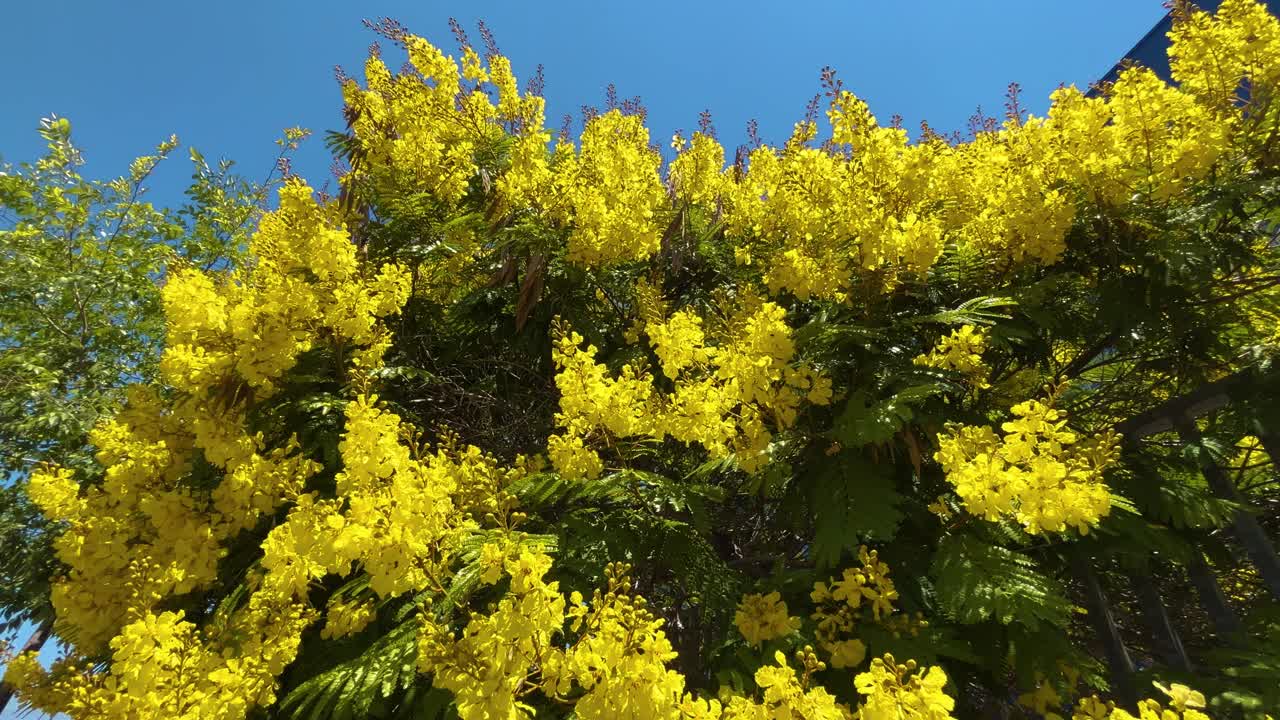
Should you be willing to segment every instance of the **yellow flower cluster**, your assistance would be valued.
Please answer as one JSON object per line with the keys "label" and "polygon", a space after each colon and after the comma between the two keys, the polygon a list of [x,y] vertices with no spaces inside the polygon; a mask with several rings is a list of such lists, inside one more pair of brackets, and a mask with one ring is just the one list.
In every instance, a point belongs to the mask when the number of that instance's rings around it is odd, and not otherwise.
{"label": "yellow flower cluster", "polygon": [[1251,0],[1224,0],[1213,15],[1194,9],[1171,29],[1170,35],[1171,45],[1169,53],[1173,77],[1182,89],[1209,105],[1226,111],[1236,105],[1246,82],[1256,87],[1271,88],[1280,80],[1280,27],[1265,5]]}
{"label": "yellow flower cluster", "polygon": [[646,332],[650,344],[659,360],[663,374],[671,380],[676,380],[682,371],[692,366],[704,367],[713,358],[714,348],[705,347],[706,338],[702,329],[703,319],[688,309],[675,312],[667,321],[655,320],[647,323]]}
{"label": "yellow flower cluster", "polygon": [[264,582],[284,593],[304,597],[311,582],[331,573],[348,576],[357,565],[369,577],[370,588],[380,597],[394,597],[412,591],[441,590],[458,543],[476,524],[472,514],[494,509],[488,500],[477,506],[466,504],[466,498],[491,498],[522,471],[500,469],[495,461],[471,447],[461,451],[447,446],[429,455],[408,437],[412,431],[397,416],[377,407],[376,398],[361,396],[347,405],[346,433],[339,447],[345,469],[336,476],[337,499],[323,500],[313,493],[300,496],[284,522],[272,529],[262,544],[262,565],[268,572]]}
{"label": "yellow flower cluster", "polygon": [[937,345],[927,354],[922,354],[914,359],[914,364],[957,372],[976,388],[983,389],[989,387],[988,378],[990,370],[983,362],[981,357],[987,348],[988,331],[970,325],[963,326],[940,339]]}
{"label": "yellow flower cluster", "polygon": [[816,622],[816,634],[820,648],[830,656],[832,666],[836,668],[856,667],[862,663],[866,654],[866,645],[860,640],[853,637],[858,622],[864,619],[865,611],[869,611],[873,621],[892,627],[896,632],[905,631],[914,633],[926,624],[921,620],[913,621],[905,616],[895,616],[896,609],[893,603],[898,597],[888,565],[879,560],[878,552],[861,545],[858,553],[861,566],[848,568],[842,571],[840,579],[829,582],[816,582],[810,595],[816,609],[811,616]]}
{"label": "yellow flower cluster", "polygon": [[[1072,720],[1210,720],[1210,716],[1203,712],[1206,706],[1205,698],[1203,694],[1184,685],[1174,683],[1169,686],[1153,683],[1158,689],[1168,697],[1168,707],[1163,707],[1160,702],[1153,699],[1147,699],[1138,703],[1138,711],[1136,715],[1116,706],[1114,702],[1104,702],[1095,696],[1082,699],[1077,705],[1072,715]],[[1061,720],[1060,716],[1051,713],[1045,716],[1051,720]]]}
{"label": "yellow flower cluster", "polygon": [[[342,181],[349,190],[366,185],[382,190],[393,188],[406,193],[428,197],[447,214],[472,190],[493,191],[507,210],[514,211],[530,206],[545,207],[556,192],[547,147],[551,134],[544,128],[545,100],[534,93],[520,94],[510,61],[501,55],[488,55],[488,69],[474,48],[464,47],[461,64],[421,37],[406,35],[401,39],[408,52],[411,70],[394,76],[377,53],[365,62],[365,89],[349,78],[342,86],[358,158]],[[447,226],[423,269],[419,287],[425,297],[446,303],[477,278],[484,251],[475,233],[465,226]],[[487,156],[510,137],[509,161],[503,172],[482,171],[476,156]]]}
{"label": "yellow flower cluster", "polygon": [[810,147],[802,140],[815,132],[811,125],[780,150],[762,146],[751,153],[748,171],[737,181],[703,182],[700,187],[719,187],[730,234],[740,239],[739,262],[764,258],[766,283],[773,294],[788,291],[800,299],[844,300],[856,272],[917,273],[932,267],[949,241],[1013,262],[1055,263],[1065,249],[1065,237],[1075,217],[1077,199],[1121,203],[1140,193],[1165,198],[1206,173],[1228,147],[1235,110],[1199,103],[1193,94],[1168,86],[1148,70],[1127,70],[1105,98],[1089,99],[1073,87],[1057,91],[1047,118],[1020,118],[955,147],[933,137],[911,145],[902,129],[879,127],[865,103],[844,90],[835,95],[828,113],[835,152]]}
{"label": "yellow flower cluster", "polygon": [[714,457],[724,457],[732,450],[741,469],[753,473],[765,463],[772,435],[765,421],[782,430],[794,425],[802,400],[821,406],[831,402],[831,381],[806,365],[792,363],[794,346],[783,308],[773,303],[763,302],[742,310],[729,320],[724,339],[719,345],[708,345],[701,318],[685,308],[664,321],[649,321],[644,328],[664,373],[675,386],[670,394],[656,390],[651,376],[632,364],[625,365],[615,378],[595,358],[597,350],[593,345],[582,349],[583,339],[578,333],[561,331],[552,354],[559,370],[556,381],[561,397],[557,423],[565,432],[548,439],[548,454],[556,470],[567,477],[597,477],[604,464],[590,442],[641,436],[661,439],[668,436],[684,443],[701,445]]}
{"label": "yellow flower cluster", "polygon": [[957,191],[956,209],[950,220],[959,241],[995,258],[1006,258],[1014,263],[1031,262],[1050,264],[1056,261],[1065,249],[1065,236],[1074,218],[1075,206],[1064,187],[1070,162],[1061,150],[1078,139],[1053,122],[1054,111],[1063,112],[1056,102],[1051,107],[1049,120],[1032,117],[1023,122],[1009,120],[999,131],[981,134],[941,165],[953,176],[946,183]]}
{"label": "yellow flower cluster", "polygon": [[1066,415],[1048,405],[1032,399],[1010,408],[1014,419],[1002,424],[1003,438],[986,426],[954,426],[938,436],[939,449],[935,455],[968,512],[991,521],[1012,517],[1029,533],[1062,532],[1072,526],[1084,534],[1110,511],[1111,497],[1102,475],[1117,460],[1119,438],[1111,432],[1081,442],[1066,426]]}
{"label": "yellow flower cluster", "polygon": [[[619,718],[682,718],[681,705],[691,706],[697,702],[684,694],[684,678],[665,666],[676,656],[657,619],[646,609],[643,599],[631,596],[626,566],[612,565],[607,569],[608,592],[597,592],[589,605],[575,591],[567,602],[555,582],[546,582],[543,577],[552,565],[548,556],[526,550],[507,558],[503,566],[511,580],[509,592],[488,615],[474,613],[459,638],[429,620],[424,622],[419,637],[419,669],[432,674],[434,685],[453,690],[459,715],[464,720],[498,717],[531,717],[532,710],[522,699],[539,689],[545,696],[574,705],[576,716],[589,720]],[[564,639],[570,632],[577,636],[572,643]]]}
{"label": "yellow flower cluster", "polygon": [[361,632],[376,618],[376,606],[374,602],[367,600],[362,602],[334,600],[330,602],[325,618],[325,624],[321,631],[321,637],[325,639],[339,638]]}
{"label": "yellow flower cluster", "polygon": [[352,118],[351,128],[366,159],[347,181],[369,174],[374,182],[387,182],[397,177],[409,178],[414,186],[451,205],[461,199],[478,170],[474,157],[476,146],[486,138],[500,139],[503,130],[497,123],[497,111],[486,93],[478,89],[463,93],[457,63],[425,40],[411,36],[405,39],[410,61],[416,73],[394,76],[377,55],[371,55],[365,63],[367,90],[362,91],[354,81],[344,83],[343,96]]}
{"label": "yellow flower cluster", "polygon": [[453,691],[458,714],[463,719],[529,717],[533,713],[520,699],[537,688],[527,680],[545,654],[554,652],[552,638],[561,631],[565,617],[565,600],[558,590],[558,584],[545,582],[543,577],[552,565],[548,556],[527,551],[506,560],[505,568],[511,579],[510,591],[490,614],[474,614],[459,638],[455,638],[443,627],[424,617],[419,637],[418,665],[422,671],[432,673],[432,685]]}
{"label": "yellow flower cluster", "polygon": [[765,641],[785,637],[800,628],[800,618],[788,615],[788,610],[779,593],[775,591],[764,595],[758,594],[749,594],[744,596],[738,606],[734,618],[735,624],[743,636],[749,643],[758,647]]}
{"label": "yellow flower cluster", "polygon": [[649,134],[640,117],[614,109],[590,119],[584,127],[578,154],[558,153],[552,192],[556,200],[551,217],[571,227],[566,250],[568,260],[587,266],[600,266],[619,262],[645,259],[657,251],[661,240],[661,229],[654,215],[667,198],[659,173],[662,157],[649,146]]}
{"label": "yellow flower cluster", "polygon": [[51,518],[67,523],[67,530],[54,541],[57,556],[67,568],[67,575],[53,580],[52,598],[61,631],[76,635],[81,647],[101,649],[124,625],[137,619],[165,595],[191,592],[214,580],[222,551],[205,510],[208,504],[177,484],[177,479],[187,468],[187,457],[168,448],[164,439],[118,418],[99,427],[92,436],[99,449],[98,460],[109,467],[103,485],[86,488],[82,495],[69,470],[51,469],[34,472],[28,486],[31,499]]}
{"label": "yellow flower cluster", "polygon": [[46,674],[33,654],[22,654],[11,663],[5,677],[20,693],[25,704],[50,714],[65,713],[78,718],[188,718],[204,720],[241,720],[255,707],[274,703],[276,678],[296,655],[302,631],[314,621],[314,610],[261,591],[253,593],[244,607],[201,630],[178,612],[146,613],[124,627],[110,642],[111,660],[107,672],[94,671],[92,664],[70,658],[59,662]]}
{"label": "yellow flower cluster", "polygon": [[555,698],[571,697],[574,684],[584,691],[575,704],[576,715],[588,720],[606,720],[612,718],[646,718],[661,714],[671,717],[679,717],[675,711],[684,696],[685,678],[665,665],[678,656],[662,629],[663,622],[649,611],[644,599],[631,593],[630,565],[616,564],[606,569],[606,592],[597,591],[588,605],[579,594],[571,595],[570,630],[580,635],[564,653],[552,655],[542,672]]}
{"label": "yellow flower cluster", "polygon": [[[462,65],[419,36],[403,37],[414,72],[393,75],[378,55],[371,56],[365,65],[366,89],[351,81],[345,82],[344,97],[353,117],[352,130],[363,158],[344,181],[350,183],[368,179],[376,186],[401,187],[430,195],[448,207],[454,207],[482,177],[477,156],[512,137],[508,161],[500,172],[489,172],[504,210],[515,213],[532,211],[547,220],[568,227],[567,258],[590,267],[647,258],[658,249],[661,231],[655,214],[667,200],[659,172],[662,157],[652,149],[641,117],[614,109],[587,120],[577,148],[562,142],[549,154],[550,133],[544,128],[545,101],[540,96],[519,93],[509,58],[490,54],[487,69],[474,49],[464,47]],[[494,106],[486,83],[496,91],[498,103]]]}
{"label": "yellow flower cluster", "polygon": [[811,675],[825,669],[825,664],[819,661],[809,647],[797,653],[797,658],[805,669],[799,678],[780,651],[774,654],[775,665],[763,666],[756,671],[754,678],[763,695],[758,701],[740,697],[731,697],[724,709],[723,718],[730,720],[767,720],[773,718],[800,718],[806,720],[847,720],[854,717],[847,707],[838,703],[835,697],[820,685],[810,682]]}
{"label": "yellow flower cluster", "polygon": [[861,545],[859,552],[860,568],[849,568],[843,571],[841,579],[832,583],[830,587],[824,582],[815,583],[812,598],[815,603],[838,602],[853,610],[861,609],[864,600],[876,620],[895,611],[893,602],[898,596],[893,581],[889,578],[890,568],[878,558],[878,552]]}
{"label": "yellow flower cluster", "polygon": [[696,132],[687,146],[685,139],[678,134],[673,138],[672,145],[677,154],[670,167],[670,177],[677,197],[684,202],[715,210],[729,178],[725,170],[725,155],[723,147],[712,137],[704,133]]}
{"label": "yellow flower cluster", "polygon": [[[1057,90],[1045,117],[1018,117],[956,145],[932,135],[912,144],[902,128],[880,126],[865,102],[837,86],[829,88],[829,136],[820,143],[817,123],[805,120],[782,147],[758,146],[740,167],[725,168],[725,149],[707,132],[672,138],[676,155],[668,169],[671,199],[663,189],[661,160],[639,115],[612,109],[588,118],[576,145],[567,138],[553,145],[544,124],[545,100],[532,93],[519,94],[509,59],[490,53],[487,68],[475,50],[464,46],[460,63],[418,36],[402,36],[413,71],[393,75],[376,53],[365,65],[366,89],[351,80],[343,85],[360,160],[347,178],[424,194],[451,209],[470,191],[493,192],[497,208],[509,215],[535,217],[565,229],[564,257],[588,268],[644,259],[658,250],[666,215],[693,204],[722,217],[741,264],[759,264],[763,281],[774,295],[789,293],[800,299],[846,300],[854,282],[887,287],[901,274],[924,273],[950,245],[979,251],[1000,265],[1057,262],[1082,203],[1125,204],[1136,198],[1167,199],[1204,176],[1236,144],[1248,141],[1239,97],[1242,86],[1273,87],[1280,79],[1280,27],[1262,5],[1250,0],[1225,2],[1215,17],[1195,10],[1171,32],[1174,87],[1144,68],[1128,69],[1101,97],[1087,97],[1073,86]],[[454,284],[478,255],[471,248],[454,256]]]}
{"label": "yellow flower cluster", "polygon": [[[459,715],[464,720],[532,717],[531,694],[536,693],[573,708],[575,716],[590,720],[769,720],[773,719],[844,720],[885,715],[856,715],[811,678],[826,668],[809,647],[795,653],[802,672],[796,673],[781,652],[775,653],[775,663],[756,670],[757,696],[744,696],[724,689],[716,699],[699,698],[685,691],[686,679],[667,665],[677,657],[657,618],[631,590],[630,566],[612,563],[606,570],[606,590],[596,590],[589,603],[576,591],[566,599],[555,583],[543,579],[552,566],[549,556],[524,550],[506,555],[502,567],[511,580],[507,593],[487,614],[473,613],[459,637],[430,619],[423,620],[418,640],[420,670],[431,674],[433,684],[453,690]],[[940,669],[932,668],[921,680],[905,680],[895,687],[876,681],[866,683],[869,708],[935,708],[950,700],[939,692],[946,680]]]}
{"label": "yellow flower cluster", "polygon": [[899,665],[890,654],[873,659],[869,671],[856,676],[855,683],[858,693],[866,696],[859,710],[858,720],[898,720],[904,718],[918,718],[922,720],[950,720],[955,701],[943,691],[948,679],[940,667],[930,667],[920,671],[913,659]]}
{"label": "yellow flower cluster", "polygon": [[[14,660],[7,676],[27,703],[50,712],[102,718],[171,717],[238,719],[275,699],[276,678],[295,657],[303,631],[319,617],[307,602],[306,584],[328,570],[349,573],[357,560],[376,591],[396,592],[435,564],[441,538],[465,524],[467,487],[491,495],[505,474],[477,453],[442,453],[405,469],[409,453],[382,435],[397,424],[363,399],[351,404],[338,499],[321,501],[303,489],[321,466],[301,453],[296,437],[272,441],[248,428],[249,410],[272,393],[300,354],[325,343],[353,351],[346,359],[357,374],[375,369],[389,338],[378,319],[397,311],[409,292],[406,272],[392,265],[366,279],[345,231],[302,183],[290,180],[281,191],[280,208],[264,217],[250,244],[254,262],[227,277],[180,271],[163,288],[169,342],[161,364],[162,375],[175,392],[169,401],[150,388],[134,387],[124,410],[92,431],[103,480],[81,487],[69,471],[50,467],[32,472],[29,494],[48,517],[66,526],[54,545],[67,573],[52,581],[57,633],[74,641],[74,652],[46,673],[30,654]],[[198,625],[170,607],[189,602],[214,582],[226,550],[265,517],[292,503],[288,518],[267,536],[259,570],[250,571],[240,603],[227,603]],[[333,608],[327,635],[353,631],[371,615],[366,607]],[[432,492],[458,492],[465,504],[433,499]],[[112,661],[103,670],[85,662],[109,652]],[[350,519],[355,540],[333,532]],[[296,541],[282,560],[283,537]],[[388,475],[397,470],[406,478],[399,487]],[[387,505],[396,492],[407,502]]]}
{"label": "yellow flower cluster", "polygon": [[[343,87],[361,160],[348,178],[425,194],[451,209],[471,190],[494,191],[498,207],[508,215],[537,217],[565,230],[564,255],[572,262],[593,268],[650,257],[659,247],[666,214],[694,204],[722,218],[741,264],[759,264],[763,280],[773,294],[789,293],[800,299],[845,300],[855,280],[887,288],[899,274],[920,274],[933,266],[949,244],[970,248],[1005,264],[1057,262],[1082,203],[1125,204],[1136,198],[1168,198],[1206,175],[1238,138],[1244,117],[1235,99],[1243,82],[1269,87],[1280,81],[1280,28],[1264,7],[1250,0],[1231,0],[1214,16],[1195,11],[1171,33],[1175,88],[1141,67],[1125,71],[1103,96],[1089,98],[1073,86],[1057,90],[1046,117],[1018,117],[956,145],[932,135],[912,144],[903,128],[880,126],[866,103],[837,85],[829,89],[829,135],[820,146],[816,122],[802,121],[782,147],[758,146],[740,167],[725,168],[725,149],[706,131],[672,138],[676,154],[667,171],[672,197],[664,191],[661,157],[652,147],[642,116],[613,109],[588,117],[576,144],[564,138],[552,147],[541,96],[519,93],[509,59],[491,53],[487,69],[477,52],[464,46],[460,64],[420,37],[403,36],[413,71],[394,76],[376,54],[366,63],[366,89],[349,80]],[[476,257],[469,251],[455,256],[459,270]]]}
{"label": "yellow flower cluster", "polygon": [[826,668],[812,652],[810,647],[795,654],[804,669],[799,678],[780,651],[774,654],[775,665],[762,666],[754,673],[754,680],[761,692],[757,699],[723,691],[718,699],[706,700],[686,695],[679,708],[681,714],[671,717],[684,720],[773,720],[780,717],[789,720],[852,720],[857,717],[848,707],[840,703],[824,688],[812,682],[811,675]]}
{"label": "yellow flower cluster", "polygon": [[325,332],[360,346],[372,345],[381,338],[376,319],[399,311],[409,293],[409,275],[401,266],[387,265],[373,278],[362,279],[353,244],[336,217],[335,208],[318,206],[308,186],[292,179],[280,190],[280,208],[264,217],[249,246],[256,263],[250,269],[219,282],[202,272],[185,271],[168,280],[163,293],[169,338],[160,366],[166,382],[199,400],[224,384],[241,379],[259,399],[273,393],[275,380],[295,365],[298,355],[312,348]]}

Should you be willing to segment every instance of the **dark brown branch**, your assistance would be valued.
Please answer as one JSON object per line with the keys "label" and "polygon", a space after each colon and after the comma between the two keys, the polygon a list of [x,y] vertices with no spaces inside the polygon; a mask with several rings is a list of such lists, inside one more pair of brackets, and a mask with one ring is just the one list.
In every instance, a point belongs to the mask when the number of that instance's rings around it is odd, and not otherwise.
{"label": "dark brown branch", "polygon": [[1154,434],[1174,429],[1177,419],[1184,416],[1195,418],[1230,404],[1234,394],[1238,394],[1258,379],[1252,369],[1246,369],[1177,397],[1117,425],[1115,430],[1129,439],[1135,440]]}

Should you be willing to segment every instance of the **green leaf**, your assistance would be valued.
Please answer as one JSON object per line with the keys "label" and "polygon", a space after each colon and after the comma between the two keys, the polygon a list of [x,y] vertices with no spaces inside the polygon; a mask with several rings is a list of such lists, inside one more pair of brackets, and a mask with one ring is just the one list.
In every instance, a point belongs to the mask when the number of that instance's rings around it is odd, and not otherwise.
{"label": "green leaf", "polygon": [[891,474],[892,466],[875,464],[855,452],[843,452],[823,463],[811,486],[810,506],[813,516],[815,528],[812,556],[816,565],[826,568],[838,565],[845,550],[852,552],[860,542],[892,540],[904,515],[897,507],[903,501]]}
{"label": "green leaf", "polygon": [[558,506],[591,505],[623,500],[627,499],[626,484],[618,481],[614,475],[603,476],[593,480],[570,480],[552,472],[527,475],[513,483],[506,489],[520,499],[522,506],[529,509],[543,509]]}
{"label": "green leaf", "polygon": [[831,436],[843,446],[854,448],[888,441],[914,417],[915,408],[930,397],[944,392],[943,386],[935,382],[907,387],[888,398],[872,403],[866,391],[858,390],[851,394],[831,430]]}
{"label": "green leaf", "polygon": [[1011,317],[1008,313],[995,311],[995,309],[1017,306],[1017,302],[1011,298],[993,297],[977,297],[963,302],[955,308],[909,320],[909,324],[922,324],[937,323],[951,325],[992,325],[1001,320],[1007,320]]}
{"label": "green leaf", "polygon": [[1034,628],[1043,622],[1065,628],[1073,606],[1065,597],[1059,584],[1036,569],[1036,563],[1025,556],[1005,548],[987,543],[967,535],[951,535],[942,540],[935,555],[931,573],[936,581],[936,595],[942,610],[958,622],[970,624],[991,620],[1004,624],[1019,623]]}
{"label": "green leaf", "polygon": [[[340,718],[366,717],[372,704],[384,698],[406,690],[417,682],[416,658],[418,621],[416,617],[411,617],[371,642],[357,654],[346,658],[319,672],[292,688],[280,701],[279,710],[286,717],[326,720]],[[336,648],[343,648],[361,638],[351,638],[337,641],[328,641]]]}
{"label": "green leaf", "polygon": [[1170,559],[1181,561],[1188,557],[1192,547],[1184,537],[1164,526],[1154,523],[1119,503],[1113,503],[1113,511],[1102,520],[1095,530],[1096,539],[1105,542],[1101,544],[1105,551],[1117,555],[1132,555],[1144,560],[1153,552]]}

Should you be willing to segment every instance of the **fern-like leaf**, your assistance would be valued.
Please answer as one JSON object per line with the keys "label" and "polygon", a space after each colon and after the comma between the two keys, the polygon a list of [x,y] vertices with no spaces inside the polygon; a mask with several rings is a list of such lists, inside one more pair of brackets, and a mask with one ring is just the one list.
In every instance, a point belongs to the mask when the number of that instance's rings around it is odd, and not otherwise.
{"label": "fern-like leaf", "polygon": [[978,297],[965,301],[953,309],[912,319],[908,324],[985,325],[992,325],[1001,320],[1007,320],[1012,316],[997,309],[1016,306],[1017,302],[1011,298],[989,297]]}
{"label": "fern-like leaf", "polygon": [[410,618],[376,639],[356,655],[319,672],[297,685],[280,701],[279,710],[284,717],[312,720],[353,720],[369,717],[375,705],[382,705],[421,682],[417,676],[417,618]]}
{"label": "fern-like leaf", "polygon": [[942,610],[957,622],[971,624],[992,620],[1007,625],[1015,622],[1034,628],[1043,622],[1064,628],[1069,620],[1072,607],[1058,583],[1038,570],[1033,560],[1006,548],[986,543],[968,535],[952,535],[943,539],[934,558],[932,574],[936,581],[936,596]]}
{"label": "fern-like leaf", "polygon": [[814,563],[823,568],[836,566],[846,551],[852,553],[859,543],[870,540],[885,541],[893,538],[904,514],[897,507],[902,501],[891,473],[891,466],[872,463],[859,453],[845,452],[829,459],[811,485],[810,507],[814,521],[814,540],[811,552]]}

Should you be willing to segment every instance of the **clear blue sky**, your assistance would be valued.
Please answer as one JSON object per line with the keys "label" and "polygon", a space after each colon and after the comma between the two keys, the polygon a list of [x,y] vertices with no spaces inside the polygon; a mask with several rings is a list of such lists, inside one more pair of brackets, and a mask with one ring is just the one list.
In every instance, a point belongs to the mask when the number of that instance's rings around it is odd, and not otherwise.
{"label": "clear blue sky", "polygon": [[[606,85],[615,82],[622,97],[640,95],[650,110],[650,127],[663,145],[675,129],[694,129],[701,110],[710,109],[723,142],[731,147],[745,140],[745,122],[756,117],[765,141],[782,142],[818,87],[819,69],[830,64],[884,121],[897,112],[913,130],[923,118],[939,130],[963,129],[977,105],[998,115],[1007,83],[1020,82],[1026,108],[1043,113],[1048,93],[1060,83],[1085,85],[1104,74],[1164,13],[1160,0],[917,0],[911,3],[856,0],[702,2],[578,0],[559,2],[472,1],[338,2],[330,0],[187,3],[129,0],[124,2],[8,0],[0,9],[0,66],[8,70],[0,112],[0,156],[9,161],[31,160],[40,150],[36,121],[51,112],[69,118],[88,158],[90,175],[122,174],[130,160],[172,133],[212,157],[232,157],[252,179],[269,172],[281,128],[298,125],[320,132],[343,126],[333,65],[342,65],[357,77],[372,35],[359,20],[388,15],[455,53],[446,20],[453,15],[471,31],[483,17],[524,81],[539,62],[545,65],[550,125],[584,104],[602,104]],[[315,137],[299,153],[293,169],[320,186],[328,176],[329,158]],[[171,199],[188,173],[183,152],[154,181],[156,200]]]}
{"label": "clear blue sky", "polygon": [[[822,66],[835,66],[848,87],[865,98],[883,120],[900,113],[913,130],[923,118],[939,130],[962,129],[976,105],[998,114],[1007,83],[1021,82],[1027,107],[1043,112],[1047,93],[1060,83],[1087,84],[1110,68],[1164,13],[1160,0],[997,0],[889,2],[858,0],[698,2],[580,0],[549,2],[415,0],[411,2],[282,1],[199,3],[11,0],[0,11],[0,63],[9,70],[0,117],[0,156],[9,161],[28,160],[39,151],[36,121],[51,112],[70,118],[90,161],[89,174],[111,174],[173,132],[211,157],[232,157],[251,178],[267,173],[276,149],[271,142],[283,127],[299,125],[319,131],[341,127],[340,102],[332,70],[339,63],[358,77],[372,33],[360,25],[361,18],[388,15],[454,52],[446,19],[455,15],[470,29],[483,17],[524,81],[539,62],[545,64],[550,126],[585,104],[602,104],[605,85],[614,82],[623,98],[639,94],[648,105],[654,138],[664,146],[674,129],[695,129],[699,112],[710,108],[722,140],[731,147],[744,140],[746,120],[757,117],[765,141],[781,142],[817,88]],[[317,134],[300,152],[294,169],[319,185],[327,178],[329,161]],[[154,183],[161,199],[187,175],[185,152]]]}

